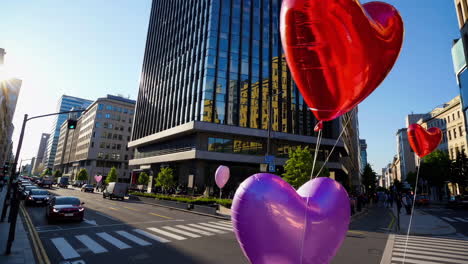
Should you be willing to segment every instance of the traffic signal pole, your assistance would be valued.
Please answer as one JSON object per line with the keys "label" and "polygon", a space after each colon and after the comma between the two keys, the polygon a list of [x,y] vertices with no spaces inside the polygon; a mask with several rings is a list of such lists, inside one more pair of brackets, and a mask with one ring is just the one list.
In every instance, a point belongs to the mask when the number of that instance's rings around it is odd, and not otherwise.
{"label": "traffic signal pole", "polygon": [[[24,116],[22,127],[14,160],[14,162],[10,168],[10,177],[8,182],[7,193],[4,200],[1,217],[1,222],[3,222],[7,211],[9,206],[11,206],[10,211],[9,218],[10,226],[6,249],[5,254],[7,255],[11,253],[11,249],[13,242],[15,238],[15,231],[20,202],[18,189],[19,185],[17,181],[17,173],[16,166],[18,162],[19,157],[23,141],[25,129],[27,121],[34,119],[55,115],[65,114],[77,112],[84,112],[87,110],[75,110],[71,111],[61,112],[49,114],[28,118],[28,115],[26,113]],[[10,192],[13,187],[13,193]],[[13,182],[13,178],[15,178],[15,182]]]}

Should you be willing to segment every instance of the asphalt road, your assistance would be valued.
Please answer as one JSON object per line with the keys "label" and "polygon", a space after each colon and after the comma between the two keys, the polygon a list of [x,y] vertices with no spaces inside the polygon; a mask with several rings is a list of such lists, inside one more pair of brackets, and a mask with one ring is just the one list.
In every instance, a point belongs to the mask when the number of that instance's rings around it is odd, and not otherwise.
{"label": "asphalt road", "polygon": [[[85,204],[85,221],[80,223],[74,222],[59,222],[52,225],[47,224],[44,207],[27,207],[28,211],[41,240],[52,263],[73,263],[77,264],[92,263],[234,263],[248,263],[241,250],[232,231],[230,221],[144,204],[136,201],[119,201],[103,199],[101,194],[85,193],[72,189],[55,189],[51,191],[57,195],[78,196]],[[388,237],[387,230],[393,218],[385,208],[374,208],[351,223],[349,231],[343,245],[332,263],[379,263]]]}
{"label": "asphalt road", "polygon": [[430,214],[439,218],[446,222],[456,229],[457,233],[453,236],[468,240],[468,208],[455,208],[457,209],[448,208],[445,206],[433,206],[421,210],[425,213]]}

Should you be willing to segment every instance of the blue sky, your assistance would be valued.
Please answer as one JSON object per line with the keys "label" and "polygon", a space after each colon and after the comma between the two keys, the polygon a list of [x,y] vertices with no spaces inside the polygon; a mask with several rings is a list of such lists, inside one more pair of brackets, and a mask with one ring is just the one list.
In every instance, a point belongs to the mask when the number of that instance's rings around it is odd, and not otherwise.
{"label": "blue sky", "polygon": [[[0,46],[7,51],[6,62],[11,71],[24,80],[14,120],[16,145],[22,118],[25,113],[36,114],[54,112],[58,96],[65,94],[93,99],[110,94],[121,94],[136,99],[145,44],[151,0],[102,0],[60,1],[56,0],[28,1],[4,0],[2,4],[2,25],[0,29]],[[396,152],[396,130],[405,126],[404,119],[406,114],[430,111],[433,107],[449,100],[459,94],[452,66],[451,52],[452,40],[459,37],[459,31],[453,1],[401,0],[387,0],[401,11],[405,24],[405,39],[402,52],[394,68],[381,86],[360,105],[359,119],[361,137],[367,140],[369,162],[379,174]],[[22,151],[21,158],[28,159],[36,155],[41,132],[50,132],[51,118],[29,123]]]}

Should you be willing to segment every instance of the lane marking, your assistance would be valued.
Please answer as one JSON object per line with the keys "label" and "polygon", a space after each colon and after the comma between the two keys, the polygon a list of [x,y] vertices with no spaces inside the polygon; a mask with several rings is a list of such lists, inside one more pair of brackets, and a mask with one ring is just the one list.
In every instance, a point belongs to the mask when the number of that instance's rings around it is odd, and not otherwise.
{"label": "lane marking", "polygon": [[66,240],[62,237],[57,237],[59,238],[55,238],[51,239],[52,242],[64,259],[78,258],[80,256]]}
{"label": "lane marking", "polygon": [[122,206],[125,208],[133,211],[140,212],[140,210],[139,210],[125,206]]}
{"label": "lane marking", "polygon": [[50,261],[47,254],[46,253],[42,242],[39,237],[38,233],[34,227],[34,226],[28,212],[27,212],[22,203],[20,205],[20,209],[25,219],[26,225],[31,235],[31,238],[33,246],[35,250],[36,255],[38,259],[39,263],[50,264]]}
{"label": "lane marking", "polygon": [[94,253],[96,254],[108,252],[108,250],[103,247],[95,241],[88,236],[86,235],[79,235],[75,236],[78,240],[90,250]]}
{"label": "lane marking", "polygon": [[187,238],[177,235],[173,234],[157,228],[147,228],[147,229],[152,231],[163,235],[177,240],[184,240]]}
{"label": "lane marking", "polygon": [[224,227],[219,226],[207,223],[198,223],[201,225],[206,226],[210,228],[221,229],[219,230],[233,231],[232,228]]}
{"label": "lane marking", "polygon": [[216,233],[223,234],[227,233],[227,232],[212,228],[203,226],[202,225],[194,224],[187,224],[190,226],[205,230],[210,231]]}
{"label": "lane marking", "polygon": [[107,207],[112,210],[118,211],[119,209],[112,207]]}
{"label": "lane marking", "polygon": [[468,220],[466,220],[460,217],[453,217],[456,219],[462,222],[468,223]]}
{"label": "lane marking", "polygon": [[[422,242],[408,240],[408,245],[416,245],[421,246],[427,248],[438,248],[443,249],[447,247],[448,246],[450,246],[452,250],[467,250],[468,248],[468,247],[462,245],[452,244],[447,244],[447,245],[440,243],[429,243],[431,242],[426,243]],[[395,240],[395,246],[404,246],[406,245],[405,241],[403,241]]]}
{"label": "lane marking", "polygon": [[[447,253],[451,253],[455,254],[464,255],[468,256],[468,254],[466,250],[462,250],[462,249],[458,251],[457,249],[447,249],[447,246],[440,246],[439,248],[429,247],[422,247],[418,245],[408,245],[407,249],[414,249],[419,250],[432,252],[432,251],[436,252]],[[399,249],[404,250],[405,246],[403,245],[395,245],[394,249]]]}
{"label": "lane marking", "polygon": [[160,217],[168,219],[173,219],[173,218],[165,216],[164,216],[154,213],[150,212],[152,213],[149,213],[149,214]]}
{"label": "lane marking", "polygon": [[151,239],[155,240],[159,242],[164,243],[170,242],[169,240],[165,239],[150,233],[143,230],[138,229],[134,229],[133,231],[138,233]]}
{"label": "lane marking", "polygon": [[180,225],[176,225],[176,227],[184,229],[190,231],[204,235],[209,236],[215,235],[212,233],[210,233],[206,231],[196,229],[191,227]]}
{"label": "lane marking", "polygon": [[457,221],[448,217],[440,217],[443,219],[449,222],[457,222]]}
{"label": "lane marking", "polygon": [[103,239],[117,247],[117,248],[122,249],[126,249],[131,248],[131,246],[112,236],[107,233],[103,232],[95,234],[97,235]]}
{"label": "lane marking", "polygon": [[[442,262],[446,262],[448,261],[452,263],[464,264],[468,264],[468,261],[464,260],[450,259],[432,256],[423,255],[419,254],[406,254],[406,258],[409,259],[412,257],[419,259],[424,260],[424,263],[430,263],[425,260],[428,260]],[[398,253],[394,252],[392,256],[396,256],[400,257],[404,256],[404,253]]]}
{"label": "lane marking", "polygon": [[233,227],[232,223],[230,224],[226,224],[222,222],[211,222],[209,223],[214,223],[218,225],[229,227]]}
{"label": "lane marking", "polygon": [[161,228],[163,228],[176,233],[180,233],[180,234],[188,236],[194,238],[199,238],[202,236],[195,234],[185,231],[181,230],[168,226],[164,226]]}
{"label": "lane marking", "polygon": [[105,217],[114,221],[120,221],[117,219],[112,217],[96,211],[93,213],[95,213],[101,216]]}
{"label": "lane marking", "polygon": [[[406,256],[405,259],[405,263],[420,264],[440,264],[440,262],[435,262],[424,260],[410,259]],[[395,263],[392,261],[395,261],[403,263],[403,258],[397,257],[391,257],[392,263]]]}
{"label": "lane marking", "polygon": [[97,226],[97,224],[95,220],[92,220],[84,219],[84,223],[85,222],[91,225]]}
{"label": "lane marking", "polygon": [[[457,258],[461,258],[466,259],[466,256],[468,256],[465,252],[465,254],[461,253],[462,254],[455,254],[448,252],[443,252],[427,251],[419,249],[407,249],[406,251],[408,256],[408,252],[413,253],[414,253],[423,257],[428,255],[435,256],[446,257],[450,259],[452,257]],[[405,249],[403,248],[399,249],[394,249],[394,252],[397,252],[404,253]]]}
{"label": "lane marking", "polygon": [[115,231],[115,232],[124,237],[132,241],[141,246],[147,246],[152,244],[148,242],[133,235],[125,231]]}

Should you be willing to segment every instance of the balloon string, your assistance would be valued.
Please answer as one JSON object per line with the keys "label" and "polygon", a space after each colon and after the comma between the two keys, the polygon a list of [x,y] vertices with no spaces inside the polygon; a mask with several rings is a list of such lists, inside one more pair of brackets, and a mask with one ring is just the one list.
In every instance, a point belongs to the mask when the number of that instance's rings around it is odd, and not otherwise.
{"label": "balloon string", "polygon": [[416,177],[415,189],[413,197],[412,206],[409,224],[406,237],[404,252],[403,257],[403,261],[402,263],[404,264],[405,262],[406,255],[408,242],[411,226],[414,213],[415,201],[417,190],[419,174],[420,169],[422,160],[419,157],[419,164]]}
{"label": "balloon string", "polygon": [[[331,150],[321,167],[318,173],[317,172],[317,176],[320,175],[321,171],[323,170],[330,158],[333,153],[334,150],[342,136],[347,126],[352,118],[352,116],[350,116],[345,122],[345,123],[339,136],[336,140],[334,144],[334,145]],[[354,109],[352,113],[351,111],[351,115],[356,113]]]}
{"label": "balloon string", "polygon": [[314,178],[313,175],[315,167],[318,154],[319,148],[321,143],[322,135],[322,130],[319,130],[317,138],[316,146],[314,155],[312,169],[311,173],[311,177],[309,178],[313,179]]}

